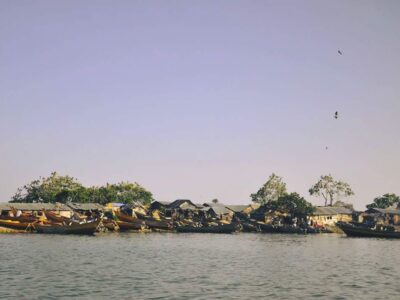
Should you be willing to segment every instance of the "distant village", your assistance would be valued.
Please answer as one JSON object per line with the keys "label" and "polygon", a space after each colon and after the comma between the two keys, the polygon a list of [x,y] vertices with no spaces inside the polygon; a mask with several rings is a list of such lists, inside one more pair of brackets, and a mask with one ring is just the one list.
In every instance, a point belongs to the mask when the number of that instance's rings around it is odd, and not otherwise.
{"label": "distant village", "polygon": [[[310,189],[310,194],[323,198],[324,206],[313,206],[297,193],[288,193],[281,177],[272,174],[264,185],[255,193],[251,195],[252,203],[244,205],[223,204],[216,199],[205,203],[196,203],[188,199],[179,199],[169,202],[151,200],[152,194],[137,184],[124,183],[91,189],[92,193],[104,201],[90,202],[70,201],[85,197],[90,199],[90,191],[83,189],[72,177],[62,177],[55,173],[49,177],[35,181],[19,190],[9,203],[0,203],[0,232],[11,233],[26,233],[90,234],[121,231],[154,232],[230,233],[239,232],[282,233],[312,234],[319,233],[340,233],[357,230],[357,234],[381,234],[395,236],[400,222],[399,197],[393,194],[388,194],[375,198],[365,211],[355,211],[351,204],[338,200],[334,201],[336,196],[348,197],[353,194],[349,185],[343,182],[333,180],[332,176],[321,176],[320,180]],[[104,203],[108,199],[124,200],[124,202],[112,201]],[[37,201],[40,196],[44,201]],[[141,198],[147,197],[146,202]]]}

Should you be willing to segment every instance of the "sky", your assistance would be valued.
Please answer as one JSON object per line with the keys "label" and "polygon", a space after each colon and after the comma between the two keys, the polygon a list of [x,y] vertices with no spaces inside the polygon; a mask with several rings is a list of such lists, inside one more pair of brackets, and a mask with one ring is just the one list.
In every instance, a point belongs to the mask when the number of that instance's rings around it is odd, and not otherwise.
{"label": "sky", "polygon": [[[309,195],[308,190],[322,175],[329,174],[350,184],[356,195],[346,200],[360,209],[384,193],[400,193],[400,1],[227,1],[117,1],[91,0],[45,1],[1,0],[0,5],[0,201],[8,201],[19,187],[41,176],[48,176],[53,171],[75,177],[85,185],[100,185],[124,180],[139,183],[152,192],[157,200],[170,201],[180,198],[188,198],[199,204],[215,198],[227,204],[245,204],[250,202],[250,194],[256,192],[273,172],[283,177],[289,192],[297,192],[314,204],[323,204],[323,200]],[[337,110],[340,118],[333,118]]]}

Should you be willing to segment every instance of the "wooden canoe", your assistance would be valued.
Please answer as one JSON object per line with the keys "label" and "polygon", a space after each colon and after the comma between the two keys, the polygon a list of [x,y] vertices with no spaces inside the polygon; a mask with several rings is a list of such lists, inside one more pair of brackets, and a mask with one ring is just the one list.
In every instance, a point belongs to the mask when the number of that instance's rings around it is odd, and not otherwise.
{"label": "wooden canoe", "polygon": [[339,222],[336,224],[347,236],[356,237],[364,237],[383,238],[387,238],[396,239],[400,238],[400,232],[392,230],[388,230],[388,228],[381,230],[383,229],[375,229],[364,226],[351,224],[349,223]]}
{"label": "wooden canoe", "polygon": [[44,211],[44,213],[47,219],[56,222],[61,223],[65,222],[67,223],[71,222],[71,219],[57,214],[57,213],[50,211]]}
{"label": "wooden canoe", "polygon": [[115,214],[120,221],[129,222],[134,222],[138,219],[137,218],[123,213],[121,212],[115,212]]}
{"label": "wooden canoe", "polygon": [[116,222],[119,227],[120,231],[138,230],[142,230],[145,229],[145,224],[142,220],[138,220],[134,222],[116,221]]}
{"label": "wooden canoe", "polygon": [[144,219],[146,226],[147,226],[151,229],[166,230],[172,230],[173,228],[173,227],[172,223],[162,220],[157,220],[153,218],[147,218],[145,219]]}
{"label": "wooden canoe", "polygon": [[0,219],[0,226],[3,227],[4,227],[17,230],[29,230],[33,227],[32,226],[33,223],[22,222],[9,220],[4,220]]}
{"label": "wooden canoe", "polygon": [[19,222],[26,223],[30,223],[38,221],[38,218],[35,217],[31,215],[22,215],[18,217],[6,216],[0,216],[0,220],[18,221]]}
{"label": "wooden canoe", "polygon": [[0,234],[16,233],[25,233],[28,232],[24,230],[10,229],[12,228],[1,227],[0,225]]}
{"label": "wooden canoe", "polygon": [[258,225],[254,223],[244,222],[242,222],[240,223],[241,227],[241,231],[246,232],[257,232],[261,231]]}
{"label": "wooden canoe", "polygon": [[38,233],[53,234],[85,234],[92,235],[96,232],[99,225],[101,221],[101,219],[94,220],[96,221],[85,223],[79,224],[74,222],[69,225],[49,224],[33,224],[34,228]]}

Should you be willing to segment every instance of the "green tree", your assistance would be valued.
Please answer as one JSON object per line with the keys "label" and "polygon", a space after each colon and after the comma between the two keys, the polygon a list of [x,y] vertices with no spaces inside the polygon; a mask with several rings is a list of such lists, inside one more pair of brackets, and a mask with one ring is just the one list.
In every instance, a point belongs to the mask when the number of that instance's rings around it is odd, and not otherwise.
{"label": "green tree", "polygon": [[313,212],[313,208],[312,204],[307,201],[297,193],[289,193],[291,194],[286,194],[280,197],[277,201],[271,203],[277,210],[285,211],[289,213],[293,216],[305,216]]}
{"label": "green tree", "polygon": [[369,204],[366,206],[368,209],[373,208],[381,208],[383,209],[396,205],[398,208],[400,204],[400,197],[395,194],[387,194],[389,193],[382,195],[384,196],[376,197],[373,201],[373,203]]}
{"label": "green tree", "polygon": [[77,202],[87,202],[87,197],[86,188],[81,185],[75,178],[68,176],[61,176],[54,172],[48,177],[42,177],[18,189],[16,193],[12,198],[10,202],[16,202],[37,203],[42,202],[46,203],[51,202],[59,202],[64,203],[68,201]]}
{"label": "green tree", "polygon": [[321,176],[319,181],[309,189],[310,195],[321,196],[325,199],[325,206],[327,206],[328,200],[331,207],[334,201],[335,200],[339,200],[339,198],[354,195],[354,193],[351,188],[350,185],[342,181],[335,181],[331,175],[324,175],[326,176]]}
{"label": "green tree", "polygon": [[116,184],[111,184],[107,183],[105,186],[95,187],[91,187],[87,190],[92,203],[93,202],[99,203],[104,205],[110,202],[115,202],[129,204],[136,203],[149,204],[153,199],[152,193],[147,190],[143,187],[137,183],[121,182]]}
{"label": "green tree", "polygon": [[344,207],[349,209],[354,210],[353,204],[345,202],[338,200],[332,205],[335,207]]}
{"label": "green tree", "polygon": [[272,173],[272,174],[264,185],[255,193],[250,195],[251,198],[253,202],[259,203],[261,204],[265,204],[271,201],[276,201],[282,196],[286,194],[286,184],[282,181],[282,177],[276,175],[276,174]]}
{"label": "green tree", "polygon": [[217,204],[219,202],[217,198],[214,198],[212,201],[212,203]]}
{"label": "green tree", "polygon": [[128,203],[138,202],[144,204],[150,204],[153,199],[152,193],[147,190],[143,187],[137,183],[122,182],[110,185],[112,189],[116,192],[116,196],[117,202],[124,203]]}
{"label": "green tree", "polygon": [[12,198],[10,202],[25,202],[29,203],[50,202],[50,203],[59,202],[63,203],[70,202],[92,202],[104,204],[111,202],[129,203],[138,202],[144,204],[150,203],[153,199],[152,193],[137,183],[122,182],[115,184],[106,184],[105,186],[95,187],[95,186],[87,188],[78,182],[75,178],[68,176],[61,176],[54,172],[48,177],[40,178],[18,189],[16,193]]}

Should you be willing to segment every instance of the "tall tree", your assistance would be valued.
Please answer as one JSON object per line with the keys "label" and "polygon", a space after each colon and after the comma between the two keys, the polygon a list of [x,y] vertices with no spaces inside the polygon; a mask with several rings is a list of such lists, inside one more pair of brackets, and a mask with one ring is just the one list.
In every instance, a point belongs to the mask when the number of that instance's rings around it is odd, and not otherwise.
{"label": "tall tree", "polygon": [[286,183],[283,182],[282,177],[279,176],[273,173],[271,175],[265,184],[255,193],[250,195],[251,198],[253,202],[259,203],[261,204],[265,204],[271,201],[276,201],[282,196],[287,193],[286,192]]}
{"label": "tall tree", "polygon": [[398,208],[400,204],[400,197],[395,194],[391,194],[387,193],[387,194],[382,195],[384,196],[376,197],[373,201],[373,203],[369,204],[366,206],[368,209],[373,208],[381,208],[383,209],[396,205]]}
{"label": "tall tree", "polygon": [[328,200],[331,207],[333,202],[340,199],[342,197],[347,197],[355,194],[348,183],[341,181],[335,181],[331,175],[325,175],[321,176],[319,181],[309,189],[309,193],[316,196],[323,197],[325,201],[325,206],[327,206]]}

